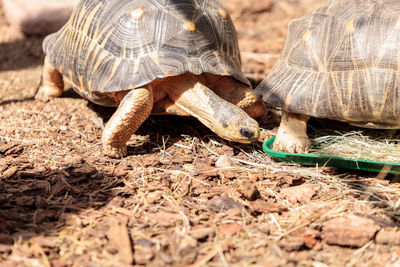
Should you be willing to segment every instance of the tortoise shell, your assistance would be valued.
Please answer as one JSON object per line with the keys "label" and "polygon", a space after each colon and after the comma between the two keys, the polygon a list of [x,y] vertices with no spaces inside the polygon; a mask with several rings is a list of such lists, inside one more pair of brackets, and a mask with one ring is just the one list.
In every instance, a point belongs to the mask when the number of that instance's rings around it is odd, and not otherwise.
{"label": "tortoise shell", "polygon": [[[71,82],[75,90],[83,96],[89,98],[98,95],[136,88],[149,83],[158,78],[178,75],[188,72],[195,74],[207,73],[232,76],[244,84],[249,84],[241,70],[241,63],[236,31],[229,15],[221,3],[216,0],[189,0],[185,1],[171,0],[82,0],[77,7],[69,20],[61,30],[46,37],[43,47],[49,61],[55,67]],[[90,99],[100,104],[108,105],[100,99]]]}
{"label": "tortoise shell", "polygon": [[399,128],[400,122],[400,1],[380,0],[330,0],[312,12],[291,22],[280,58],[274,67],[257,89],[267,104],[277,106],[288,112],[304,114],[315,117],[335,119],[366,127]]}

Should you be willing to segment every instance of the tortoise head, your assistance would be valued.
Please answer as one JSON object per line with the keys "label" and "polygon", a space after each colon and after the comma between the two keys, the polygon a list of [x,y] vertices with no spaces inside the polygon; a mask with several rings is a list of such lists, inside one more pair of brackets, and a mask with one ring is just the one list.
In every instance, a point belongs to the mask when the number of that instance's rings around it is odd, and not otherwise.
{"label": "tortoise head", "polygon": [[259,126],[256,120],[252,118],[245,112],[240,108],[233,104],[221,99],[221,103],[219,103],[219,107],[216,111],[212,119],[208,119],[208,123],[206,123],[199,118],[199,119],[214,132],[224,139],[241,143],[250,143],[258,139],[259,135]]}
{"label": "tortoise head", "polygon": [[252,118],[243,110],[239,107],[223,99],[201,83],[197,83],[194,87],[185,91],[175,103],[187,112],[201,121],[206,126],[221,137],[227,140],[243,143],[250,143],[259,138],[259,126],[256,120]]}

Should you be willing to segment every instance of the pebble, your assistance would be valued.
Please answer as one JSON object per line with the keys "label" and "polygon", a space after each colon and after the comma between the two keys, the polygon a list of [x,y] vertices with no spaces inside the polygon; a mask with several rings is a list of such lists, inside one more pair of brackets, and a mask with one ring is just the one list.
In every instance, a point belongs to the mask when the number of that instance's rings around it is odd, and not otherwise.
{"label": "pebble", "polygon": [[347,215],[349,216],[339,217],[335,218],[323,223],[323,228],[321,236],[323,240],[329,244],[336,245],[355,247],[361,247],[371,240],[379,229],[380,228],[373,220],[366,218],[353,215]]}

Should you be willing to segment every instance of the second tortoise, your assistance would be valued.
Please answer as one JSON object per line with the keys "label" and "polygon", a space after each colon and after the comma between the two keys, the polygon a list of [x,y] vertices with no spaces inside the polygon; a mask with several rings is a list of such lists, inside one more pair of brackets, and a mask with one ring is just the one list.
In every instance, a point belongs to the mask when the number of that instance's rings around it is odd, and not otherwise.
{"label": "second tortoise", "polygon": [[265,112],[265,107],[260,97],[254,94],[249,82],[242,73],[240,57],[236,33],[229,15],[220,2],[216,0],[187,0],[183,1],[165,0],[82,0],[75,10],[67,24],[59,31],[47,37],[44,42],[44,50],[46,55],[42,81],[37,98],[44,99],[61,95],[63,88],[63,77],[69,81],[77,93],[95,103],[106,106],[119,107],[106,125],[102,136],[103,148],[106,154],[112,157],[121,157],[127,154],[126,143],[150,114],[163,114],[192,115],[216,133],[227,140],[248,143],[258,138],[259,134],[258,123],[253,119],[262,116]]}
{"label": "second tortoise", "polygon": [[282,119],[274,143],[274,149],[282,152],[303,153],[308,152],[310,142],[306,132],[308,118],[312,117],[332,119],[346,122],[357,126],[371,128],[396,129],[400,127],[400,1],[378,0],[329,0],[313,12],[291,22],[280,58],[270,73],[256,89],[268,105],[280,107],[282,111]]}

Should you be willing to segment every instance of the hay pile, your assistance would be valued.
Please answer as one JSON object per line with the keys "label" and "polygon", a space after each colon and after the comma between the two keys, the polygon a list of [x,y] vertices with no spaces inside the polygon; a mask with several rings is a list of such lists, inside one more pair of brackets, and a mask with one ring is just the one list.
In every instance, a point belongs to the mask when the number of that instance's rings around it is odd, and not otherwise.
{"label": "hay pile", "polygon": [[376,138],[372,138],[364,135],[361,131],[352,131],[345,134],[339,135],[328,135],[311,139],[311,148],[309,152],[316,155],[333,156],[363,160],[384,161],[394,163],[400,163],[400,139],[388,139],[380,137]]}

